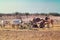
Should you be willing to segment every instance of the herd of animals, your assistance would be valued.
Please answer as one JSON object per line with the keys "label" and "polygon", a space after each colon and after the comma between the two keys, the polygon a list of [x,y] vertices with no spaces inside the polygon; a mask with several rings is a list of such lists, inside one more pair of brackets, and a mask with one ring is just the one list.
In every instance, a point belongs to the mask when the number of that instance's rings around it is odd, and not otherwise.
{"label": "herd of animals", "polygon": [[[34,18],[31,22],[32,27],[44,28],[45,27],[49,28],[51,24],[53,28],[53,26],[54,20],[49,18],[48,16],[46,17],[44,18],[46,19]],[[38,26],[38,24],[39,24],[39,25]]]}
{"label": "herd of animals", "polygon": [[[46,27],[49,28],[51,24],[53,28],[53,26],[54,20],[49,18],[48,16],[46,17],[44,18],[46,19],[34,18],[32,19],[34,20],[27,22],[29,23],[25,23],[21,20],[18,22],[19,21],[15,21],[18,23],[13,24],[12,22],[12,24],[9,22],[7,20],[5,24],[3,22],[3,24],[0,24],[1,28],[6,26],[7,25],[4,24],[10,25],[14,28],[15,26],[18,27],[23,27],[24,25],[24,24],[28,25],[27,24],[32,28],[42,28]],[[19,24],[19,22],[20,22],[20,23]]]}

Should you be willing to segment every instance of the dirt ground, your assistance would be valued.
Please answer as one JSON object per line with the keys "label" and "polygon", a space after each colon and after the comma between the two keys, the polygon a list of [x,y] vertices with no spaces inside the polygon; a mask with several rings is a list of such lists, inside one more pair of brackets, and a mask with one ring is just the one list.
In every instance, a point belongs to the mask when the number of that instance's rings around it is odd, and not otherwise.
{"label": "dirt ground", "polygon": [[60,40],[60,29],[59,31],[60,27],[59,29],[57,28],[51,29],[53,28],[47,29],[49,28],[45,29],[39,29],[27,30],[28,29],[20,30],[0,30],[0,40]]}
{"label": "dirt ground", "polygon": [[[55,26],[53,28],[43,28],[43,29],[39,28],[38,29],[32,29],[32,30],[29,30],[29,29],[24,29],[22,30],[22,29],[21,30],[20,29],[5,29],[3,28],[2,29],[0,28],[0,40],[60,40],[60,19],[59,19],[60,17],[51,17],[52,20],[54,18],[54,20],[56,20],[54,24]],[[25,22],[27,19],[24,19]],[[55,24],[59,24],[59,25],[55,25]],[[10,26],[7,27],[9,28]],[[29,18],[30,20],[31,18]],[[57,19],[56,18],[57,18]]]}

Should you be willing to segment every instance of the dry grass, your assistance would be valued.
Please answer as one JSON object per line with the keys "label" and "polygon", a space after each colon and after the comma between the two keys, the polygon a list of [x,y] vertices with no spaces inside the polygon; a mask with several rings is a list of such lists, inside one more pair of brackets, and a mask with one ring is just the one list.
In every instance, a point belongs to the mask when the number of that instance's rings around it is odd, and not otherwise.
{"label": "dry grass", "polygon": [[13,29],[8,30],[4,29],[0,29],[0,40],[60,40],[60,28],[55,27],[53,28],[47,28],[41,29],[39,28],[30,30],[26,29],[23,30],[21,29],[22,30],[18,29],[20,30],[15,29],[17,30]]}
{"label": "dry grass", "polygon": [[[34,29],[28,30],[30,29],[13,29],[15,28],[11,29],[13,28],[9,26],[6,28],[0,28],[0,40],[60,40],[60,26],[58,25],[54,25],[54,27],[52,28],[45,28],[41,29],[41,28]],[[54,18],[53,16],[52,18]],[[24,21],[26,21],[25,19]],[[43,17],[42,16],[42,18],[43,18]],[[58,19],[59,19],[59,18],[58,17]]]}

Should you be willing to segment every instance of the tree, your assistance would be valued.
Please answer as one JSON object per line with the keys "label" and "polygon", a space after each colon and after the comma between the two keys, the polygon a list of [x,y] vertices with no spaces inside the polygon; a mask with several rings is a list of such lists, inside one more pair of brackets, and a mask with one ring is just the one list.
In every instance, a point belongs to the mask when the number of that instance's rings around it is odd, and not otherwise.
{"label": "tree", "polygon": [[39,13],[42,15],[46,15],[47,16],[49,14],[43,13]]}
{"label": "tree", "polygon": [[28,14],[30,13],[25,13],[26,16],[30,15]]}
{"label": "tree", "polygon": [[28,18],[29,13],[25,13],[25,14],[27,17]]}
{"label": "tree", "polygon": [[49,15],[58,16],[60,16],[60,14],[58,13],[49,13]]}
{"label": "tree", "polygon": [[18,12],[14,13],[17,15],[20,13]]}

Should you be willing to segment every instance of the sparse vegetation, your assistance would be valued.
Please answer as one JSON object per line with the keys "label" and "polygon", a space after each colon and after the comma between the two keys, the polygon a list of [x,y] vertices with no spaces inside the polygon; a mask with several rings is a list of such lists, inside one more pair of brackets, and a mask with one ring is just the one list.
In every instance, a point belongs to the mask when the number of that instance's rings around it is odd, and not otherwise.
{"label": "sparse vegetation", "polygon": [[[37,28],[37,29],[31,28],[31,24],[30,23],[26,23],[20,26],[19,27],[18,26],[15,26],[16,28],[12,28],[10,25],[9,26],[7,26],[4,28],[4,26],[2,28],[0,27],[0,40],[60,40],[60,28],[59,28],[60,26],[58,27],[56,26],[55,25],[57,25],[57,24],[55,24],[56,22],[54,23],[54,27],[53,28],[48,28],[48,29],[44,28],[42,30],[41,28]],[[54,15],[53,20],[55,18],[55,16],[59,16],[59,14],[53,14],[53,13],[49,13],[49,15]],[[44,15],[48,15],[48,14],[41,13],[42,16],[41,17],[43,18],[43,16],[46,17]],[[26,16],[31,15],[27,13]],[[14,14],[14,15],[18,15],[18,14]],[[17,30],[17,27],[18,27],[18,30]],[[24,20],[25,17],[23,19]],[[11,28],[9,28],[10,26]],[[40,15],[40,14],[37,14]],[[32,19],[30,18],[31,16],[29,18]],[[32,18],[34,18],[32,17]],[[25,14],[24,14],[25,15]],[[4,16],[5,17],[5,16]],[[37,16],[36,16],[37,17]],[[39,16],[40,17],[40,16]],[[8,18],[8,17],[7,17]],[[25,20],[26,21],[26,20]],[[59,21],[58,22],[59,22]],[[59,24],[60,25],[60,24]],[[8,28],[7,28],[8,27]],[[5,28],[6,28],[6,29]],[[16,30],[15,30],[16,29]],[[23,29],[23,30],[22,29]],[[22,31],[21,30],[22,30]]]}
{"label": "sparse vegetation", "polygon": [[60,14],[58,13],[49,13],[49,15],[58,16],[60,16]]}
{"label": "sparse vegetation", "polygon": [[45,13],[40,13],[40,15],[45,15],[45,16],[49,14]]}

